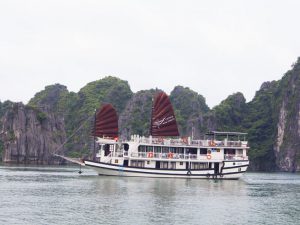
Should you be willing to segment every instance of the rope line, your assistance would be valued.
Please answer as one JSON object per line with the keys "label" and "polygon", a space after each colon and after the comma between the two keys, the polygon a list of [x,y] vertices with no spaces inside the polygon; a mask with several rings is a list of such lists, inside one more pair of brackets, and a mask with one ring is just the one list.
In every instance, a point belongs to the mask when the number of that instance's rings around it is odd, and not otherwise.
{"label": "rope line", "polygon": [[79,127],[79,128],[76,129],[65,141],[66,142],[62,142],[64,143],[56,149],[56,150],[51,154],[56,155],[57,152],[68,142],[69,142],[70,139],[84,126],[90,119],[94,117],[94,115],[92,115],[86,119]]}

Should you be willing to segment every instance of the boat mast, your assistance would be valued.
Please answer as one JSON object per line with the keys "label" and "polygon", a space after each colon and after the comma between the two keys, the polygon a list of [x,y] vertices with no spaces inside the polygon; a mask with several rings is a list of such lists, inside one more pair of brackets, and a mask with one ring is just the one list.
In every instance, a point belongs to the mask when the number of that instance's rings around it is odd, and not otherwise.
{"label": "boat mast", "polygon": [[152,124],[153,126],[152,122],[153,124],[153,119],[154,105],[154,99],[152,96],[152,106],[151,110],[150,125],[150,136],[152,136]]}
{"label": "boat mast", "polygon": [[192,124],[192,131],[191,138],[193,141],[194,137],[194,130],[195,132],[194,124]]}
{"label": "boat mast", "polygon": [[95,162],[96,158],[96,114],[97,110],[95,108],[94,117],[94,136],[93,151],[93,159]]}

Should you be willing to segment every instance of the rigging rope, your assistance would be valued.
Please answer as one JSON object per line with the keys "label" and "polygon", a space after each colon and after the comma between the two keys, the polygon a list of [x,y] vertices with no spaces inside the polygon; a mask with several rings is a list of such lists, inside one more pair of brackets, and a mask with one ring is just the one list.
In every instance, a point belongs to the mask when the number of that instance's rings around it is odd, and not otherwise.
{"label": "rigging rope", "polygon": [[56,150],[51,154],[56,155],[57,152],[68,142],[69,142],[69,141],[82,127],[92,118],[94,118],[94,115],[92,115],[86,119],[79,127],[79,128],[75,130],[76,131],[72,133],[65,141],[66,142],[62,142],[64,143],[56,149]]}

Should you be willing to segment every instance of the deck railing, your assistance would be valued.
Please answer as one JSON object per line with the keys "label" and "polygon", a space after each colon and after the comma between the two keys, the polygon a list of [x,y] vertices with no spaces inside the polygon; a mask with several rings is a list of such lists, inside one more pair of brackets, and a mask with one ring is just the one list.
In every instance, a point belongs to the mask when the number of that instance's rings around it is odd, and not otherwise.
{"label": "deck railing", "polygon": [[152,159],[150,158],[161,159],[195,159],[193,160],[197,159],[197,154],[188,154],[170,153],[162,153],[144,152],[140,152],[136,153],[131,153],[131,157],[140,158],[147,158]]}
{"label": "deck railing", "polygon": [[240,155],[242,154],[237,155],[233,154],[225,154],[224,157],[225,160],[248,160],[248,156]]}
{"label": "deck railing", "polygon": [[[168,159],[197,160],[212,160],[216,159],[221,160],[248,160],[248,157],[240,154],[237,155],[233,154],[226,154],[223,156],[220,154],[199,154],[201,155],[193,154],[174,153],[168,152],[170,153],[165,153],[145,152],[136,152],[130,154],[130,157],[136,158],[151,159]],[[127,157],[129,156],[128,151],[116,151],[118,152],[113,152],[108,155],[107,157],[111,158],[112,157]]]}
{"label": "deck railing", "polygon": [[243,141],[237,140],[239,141],[221,140],[223,141],[215,140],[191,140],[191,138],[170,139],[157,138],[145,137],[133,137],[131,141],[137,142],[139,143],[148,144],[172,146],[185,146],[206,147],[216,148],[221,147],[247,147],[247,141]]}

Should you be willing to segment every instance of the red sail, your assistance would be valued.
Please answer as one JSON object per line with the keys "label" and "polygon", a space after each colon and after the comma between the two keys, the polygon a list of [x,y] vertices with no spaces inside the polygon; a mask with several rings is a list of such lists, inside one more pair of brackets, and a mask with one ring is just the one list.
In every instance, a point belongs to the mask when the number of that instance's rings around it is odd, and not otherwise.
{"label": "red sail", "polygon": [[118,137],[118,117],[116,111],[112,105],[110,104],[104,104],[101,109],[98,113],[96,113],[93,136],[101,137],[116,138]]}
{"label": "red sail", "polygon": [[151,123],[151,135],[155,137],[160,136],[160,137],[171,136],[179,136],[179,133],[175,116],[173,108],[169,99],[169,98],[166,93],[162,92],[161,92],[156,95],[153,105]]}

